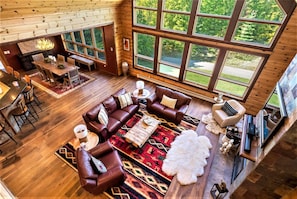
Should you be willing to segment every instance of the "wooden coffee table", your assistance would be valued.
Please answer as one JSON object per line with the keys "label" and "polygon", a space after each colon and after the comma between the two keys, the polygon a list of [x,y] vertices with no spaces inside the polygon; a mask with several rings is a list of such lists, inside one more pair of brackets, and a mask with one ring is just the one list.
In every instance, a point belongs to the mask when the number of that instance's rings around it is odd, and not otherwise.
{"label": "wooden coffee table", "polygon": [[157,128],[160,122],[160,121],[156,119],[146,115],[144,115],[141,120],[138,121],[124,136],[125,140],[129,143],[136,147],[141,148],[143,145],[149,138],[152,134]]}
{"label": "wooden coffee table", "polygon": [[[85,144],[85,150],[89,150],[93,148],[98,145],[99,141],[99,139],[98,135],[92,132],[88,132],[87,138],[88,140]],[[76,151],[78,147],[79,148],[81,143],[80,143],[78,138],[73,138],[73,139],[69,141],[69,145],[70,143]]]}

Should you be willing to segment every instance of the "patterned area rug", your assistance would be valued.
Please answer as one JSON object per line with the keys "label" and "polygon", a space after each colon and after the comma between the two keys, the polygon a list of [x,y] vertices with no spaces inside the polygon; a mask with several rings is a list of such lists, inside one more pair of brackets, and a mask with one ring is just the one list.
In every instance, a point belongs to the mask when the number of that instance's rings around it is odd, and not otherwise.
{"label": "patterned area rug", "polygon": [[207,130],[215,134],[220,134],[218,133],[226,134],[226,128],[221,128],[219,125],[214,119],[212,115],[212,113],[207,114],[209,115],[204,115],[203,114],[202,119],[201,121],[206,124],[207,124],[206,127]]}
{"label": "patterned area rug", "polygon": [[63,85],[63,83],[58,83],[58,85],[54,86],[50,84],[50,82],[43,80],[42,80],[41,76],[37,73],[35,73],[31,75],[30,76],[32,80],[32,84],[56,98],[60,98],[87,84],[94,80],[95,78],[92,77],[82,73],[78,73],[80,74],[80,77],[81,83],[75,82],[73,87]]}
{"label": "patterned area rug", "polygon": [[[115,135],[110,138],[110,141],[118,151],[121,157],[125,171],[127,172],[127,178],[121,186],[112,188],[106,191],[105,194],[113,198],[163,198],[168,190],[172,177],[167,175],[161,170],[163,162],[170,147],[171,142],[184,130],[189,129],[195,130],[199,124],[199,120],[189,116],[185,116],[180,125],[176,125],[161,118],[159,118],[155,115],[149,114],[144,108],[140,108],[139,112],[132,117]],[[134,148],[123,139],[123,135],[138,121],[140,120],[144,113],[162,121],[156,130],[144,145],[142,148]],[[74,169],[76,170],[75,149],[68,143],[58,149],[55,154],[70,165]]]}

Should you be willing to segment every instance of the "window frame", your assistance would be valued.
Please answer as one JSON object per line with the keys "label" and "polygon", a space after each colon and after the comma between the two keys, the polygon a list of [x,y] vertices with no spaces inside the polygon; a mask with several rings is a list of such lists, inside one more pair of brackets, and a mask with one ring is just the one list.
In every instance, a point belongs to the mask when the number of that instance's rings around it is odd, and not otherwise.
{"label": "window frame", "polygon": [[[281,22],[253,19],[248,19],[240,17],[245,1],[236,1],[233,11],[231,15],[218,15],[202,13],[198,13],[199,0],[193,0],[188,27],[187,33],[165,29],[161,28],[163,27],[162,21],[164,13],[187,13],[187,12],[163,9],[164,1],[158,0],[157,17],[157,23],[155,28],[145,26],[133,23],[136,16],[134,10],[135,6],[132,4],[133,15],[132,18],[132,34],[138,33],[147,34],[155,37],[155,54],[153,66],[154,66],[153,70],[146,70],[138,66],[135,61],[136,55],[134,50],[133,58],[134,62],[133,67],[151,73],[155,75],[160,76],[188,85],[206,90],[213,93],[222,92],[215,89],[216,82],[222,80],[219,76],[220,72],[223,68],[224,59],[227,51],[233,51],[260,56],[262,60],[250,80],[248,85],[242,84],[247,88],[241,97],[228,93],[224,93],[225,96],[231,97],[240,100],[245,101],[251,91],[269,57],[288,21],[296,6],[296,2],[293,7],[292,4],[293,0],[291,2],[287,1],[283,2],[279,0],[275,0],[278,5],[285,13],[283,20]],[[207,87],[185,80],[186,74],[188,70],[187,68],[187,64],[189,57],[188,53],[192,44],[200,45],[208,47],[213,47],[219,49],[219,54],[213,70],[209,84]],[[276,31],[272,41],[269,46],[260,45],[255,43],[252,44],[245,42],[233,40],[233,36],[235,33],[238,23],[244,21],[248,21],[266,24],[281,24],[277,31]],[[175,78],[159,72],[160,62],[161,57],[160,48],[162,47],[161,38],[166,38],[180,41],[185,43],[180,70],[179,77]],[[194,34],[196,27],[196,20],[198,16],[222,19],[230,19],[224,38],[222,39],[215,38],[211,36],[205,36],[198,34]],[[133,40],[134,46],[137,45],[137,41]],[[241,85],[240,81],[235,84]],[[198,73],[196,74],[200,75],[202,74]],[[169,65],[171,67],[175,67],[170,65]]]}
{"label": "window frame", "polygon": [[[73,30],[72,32],[67,32],[62,34],[61,36],[64,46],[65,50],[70,52],[74,53],[95,59],[100,61],[106,63],[106,58],[105,60],[100,58],[99,56],[99,52],[104,54],[105,59],[106,57],[105,47],[104,40],[103,27],[95,27],[91,28],[77,30]],[[102,33],[102,35],[103,49],[101,49],[96,46],[95,29],[100,29]],[[87,44],[86,43],[85,37],[84,30],[90,30],[91,34],[92,45],[91,46]],[[81,43],[75,40],[75,37],[74,32],[79,32],[81,39],[82,42]],[[67,45],[67,43],[72,44],[74,48],[74,50],[69,49]],[[72,40],[66,39],[65,34],[70,34]],[[88,49],[92,51],[93,51],[94,56],[89,55],[88,50]],[[79,51],[79,47],[83,49],[83,53]]]}

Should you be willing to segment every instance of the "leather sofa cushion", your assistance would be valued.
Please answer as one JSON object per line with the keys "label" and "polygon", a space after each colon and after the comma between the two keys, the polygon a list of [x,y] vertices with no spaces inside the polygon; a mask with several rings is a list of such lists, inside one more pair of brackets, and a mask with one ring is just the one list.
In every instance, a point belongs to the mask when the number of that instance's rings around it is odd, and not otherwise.
{"label": "leather sofa cushion", "polygon": [[90,119],[90,120],[97,121],[98,121],[98,114],[100,110],[103,105],[101,103],[97,105],[91,109],[86,113],[87,117],[91,118]]}
{"label": "leather sofa cushion", "polygon": [[120,109],[115,111],[109,116],[116,119],[117,120],[118,120],[122,123],[126,122],[130,116],[131,115],[127,112],[123,110]]}
{"label": "leather sofa cushion", "polygon": [[138,104],[133,104],[131,105],[130,105],[122,109],[123,110],[129,113],[130,115],[130,116],[136,113],[137,112],[139,107]]}
{"label": "leather sofa cushion", "polygon": [[110,117],[109,116],[109,121],[107,125],[107,128],[108,132],[116,132],[118,128],[119,129],[122,125],[121,122],[114,118]]}
{"label": "leather sofa cushion", "polygon": [[108,114],[109,115],[115,111],[115,109],[116,111],[118,106],[116,102],[116,101],[113,96],[111,96],[109,97],[102,102],[102,103],[104,106]]}

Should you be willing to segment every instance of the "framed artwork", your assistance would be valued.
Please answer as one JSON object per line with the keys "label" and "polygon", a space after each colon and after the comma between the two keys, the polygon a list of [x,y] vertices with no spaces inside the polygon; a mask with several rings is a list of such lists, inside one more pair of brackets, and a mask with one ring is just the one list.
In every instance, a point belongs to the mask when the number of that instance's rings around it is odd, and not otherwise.
{"label": "framed artwork", "polygon": [[123,38],[123,47],[125,51],[129,51],[130,50],[130,46],[129,39],[125,38]]}

